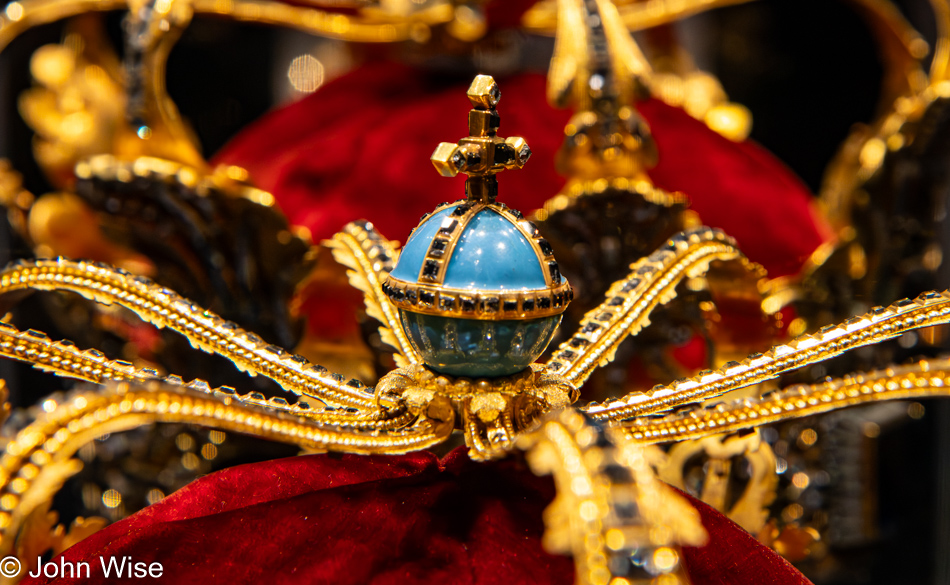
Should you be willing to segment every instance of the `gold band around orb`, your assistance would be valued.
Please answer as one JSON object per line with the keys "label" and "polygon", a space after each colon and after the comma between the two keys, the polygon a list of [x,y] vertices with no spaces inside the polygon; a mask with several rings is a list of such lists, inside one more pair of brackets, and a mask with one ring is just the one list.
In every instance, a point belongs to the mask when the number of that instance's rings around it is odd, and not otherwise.
{"label": "gold band around orb", "polygon": [[573,289],[565,279],[554,288],[522,291],[477,291],[469,289],[454,289],[441,286],[408,282],[393,278],[390,274],[383,285],[383,290],[396,307],[412,312],[439,316],[481,320],[516,320],[561,315],[573,298]]}

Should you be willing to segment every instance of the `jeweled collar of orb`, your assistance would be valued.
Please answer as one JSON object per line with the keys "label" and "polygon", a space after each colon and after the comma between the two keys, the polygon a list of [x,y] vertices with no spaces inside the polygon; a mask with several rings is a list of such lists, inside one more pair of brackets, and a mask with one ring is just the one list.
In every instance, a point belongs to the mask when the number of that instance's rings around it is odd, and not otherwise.
{"label": "jeweled collar of orb", "polygon": [[497,136],[500,118],[495,108],[500,99],[499,87],[490,76],[477,76],[467,92],[474,109],[469,113],[470,136],[455,143],[441,143],[432,155],[434,166],[445,176],[454,176],[460,172],[467,174],[465,200],[440,205],[430,214],[426,214],[407,242],[384,285],[385,292],[398,308],[415,313],[478,320],[526,320],[560,315],[572,298],[572,288],[561,275],[550,244],[541,235],[537,227],[519,212],[495,201],[498,190],[497,173],[506,169],[523,167],[532,152],[521,137],[501,138]]}

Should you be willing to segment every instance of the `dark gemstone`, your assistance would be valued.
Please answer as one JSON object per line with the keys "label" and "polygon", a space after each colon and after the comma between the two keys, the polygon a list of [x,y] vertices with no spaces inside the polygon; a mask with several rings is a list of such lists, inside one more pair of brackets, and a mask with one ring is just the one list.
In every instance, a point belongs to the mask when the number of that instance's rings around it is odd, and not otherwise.
{"label": "dark gemstone", "polygon": [[654,270],[654,268],[648,265],[643,265],[645,266],[641,266],[637,271],[637,274],[642,275],[651,274]]}
{"label": "dark gemstone", "polygon": [[475,303],[474,299],[466,297],[461,297],[461,307],[462,311],[467,313],[474,312],[475,308]]}
{"label": "dark gemstone", "polygon": [[412,304],[416,304],[418,299],[417,292],[415,289],[407,289],[405,295],[405,300]]}
{"label": "dark gemstone", "polygon": [[358,389],[362,387],[363,385],[360,381],[355,379],[350,379],[346,384],[347,386]]}
{"label": "dark gemstone", "polygon": [[624,284],[621,290],[622,292],[627,293],[634,291],[639,285],[641,281],[638,279],[632,279]]}
{"label": "dark gemstone", "polygon": [[450,311],[454,310],[455,304],[455,297],[444,295],[443,294],[440,298],[441,309],[445,311]]}
{"label": "dark gemstone", "polygon": [[423,272],[423,277],[429,280],[436,280],[438,275],[439,269],[439,262],[432,260],[426,260],[424,265]]}
{"label": "dark gemstone", "polygon": [[[493,109],[491,112],[491,118],[490,123],[491,127],[496,129],[500,127],[500,116],[497,111]],[[493,93],[493,97],[497,103],[500,98],[500,91],[497,96]]]}
{"label": "dark gemstone", "polygon": [[602,312],[595,318],[598,320],[604,322],[610,321],[613,317],[612,313],[608,312]]}
{"label": "dark gemstone", "polygon": [[448,240],[438,238],[433,240],[430,246],[430,255],[435,255],[434,252],[437,251],[441,252],[445,250],[448,244]]}
{"label": "dark gemstone", "polygon": [[549,262],[548,267],[551,279],[554,284],[557,285],[561,283],[561,276],[557,262]]}
{"label": "dark gemstone", "polygon": [[481,162],[481,152],[477,150],[473,150],[466,153],[466,161],[469,167],[478,166]]}
{"label": "dark gemstone", "polygon": [[570,361],[575,359],[576,353],[570,350],[566,350],[561,352],[557,355],[558,358],[563,359]]}
{"label": "dark gemstone", "polygon": [[425,213],[421,216],[420,221],[420,223],[424,222],[431,214],[432,213]]}
{"label": "dark gemstone", "polygon": [[284,349],[278,346],[274,345],[269,345],[264,348],[267,352],[280,356],[288,353]]}
{"label": "dark gemstone", "polygon": [[592,333],[596,331],[602,327],[597,324],[592,323],[588,323],[581,329],[581,333],[587,334]]}
{"label": "dark gemstone", "polygon": [[623,484],[632,483],[633,479],[630,470],[622,465],[614,464],[608,464],[603,469],[603,471],[612,484]]}
{"label": "dark gemstone", "polygon": [[546,296],[538,299],[538,309],[550,309],[551,305],[551,298]]}
{"label": "dark gemstone", "polygon": [[450,215],[456,217],[462,216],[470,210],[470,206],[464,205],[460,205],[453,210]]}
{"label": "dark gemstone", "polygon": [[402,302],[405,298],[405,293],[404,289],[397,289],[393,291],[392,298],[397,302]]}
{"label": "dark gemstone", "polygon": [[330,378],[337,382],[341,383],[344,382],[345,378],[342,374],[334,373],[330,375]]}
{"label": "dark gemstone", "polygon": [[583,338],[575,337],[570,340],[570,345],[575,348],[582,348],[587,346],[590,342]]}
{"label": "dark gemstone", "polygon": [[419,300],[423,305],[428,306],[432,306],[434,302],[434,295],[432,292],[422,291],[419,294]]}
{"label": "dark gemstone", "polygon": [[441,225],[438,234],[444,236],[450,236],[454,231],[458,225],[458,221],[454,219],[445,219]]}
{"label": "dark gemstone", "polygon": [[293,354],[291,359],[295,362],[299,364],[304,364],[308,363],[308,360],[302,356],[295,354]]}
{"label": "dark gemstone", "polygon": [[491,297],[482,300],[482,308],[483,312],[495,313],[498,312],[500,302],[498,297]]}
{"label": "dark gemstone", "polygon": [[546,256],[550,256],[554,253],[553,249],[547,240],[543,238],[537,240],[538,245],[542,252]]}
{"label": "dark gemstone", "polygon": [[563,364],[559,362],[550,362],[546,368],[547,370],[551,370],[552,371],[557,370],[561,368]]}
{"label": "dark gemstone", "polygon": [[538,236],[539,232],[538,227],[532,222],[528,221],[524,221],[520,223],[520,224],[530,236],[534,237]]}
{"label": "dark gemstone", "polygon": [[522,306],[524,311],[533,311],[535,306],[535,302],[534,299],[524,299],[522,302]]}
{"label": "dark gemstone", "polygon": [[611,306],[618,306],[622,305],[625,301],[624,297],[615,296],[608,301],[608,305]]}
{"label": "dark gemstone", "polygon": [[504,311],[507,312],[512,312],[517,311],[518,306],[517,301],[513,300],[506,300],[503,305]]}
{"label": "dark gemstone", "polygon": [[564,297],[563,293],[556,293],[553,297],[553,306],[557,308],[562,306],[564,301]]}
{"label": "dark gemstone", "polygon": [[518,220],[522,220],[524,216],[523,215],[519,210],[513,209],[509,209],[510,213]]}

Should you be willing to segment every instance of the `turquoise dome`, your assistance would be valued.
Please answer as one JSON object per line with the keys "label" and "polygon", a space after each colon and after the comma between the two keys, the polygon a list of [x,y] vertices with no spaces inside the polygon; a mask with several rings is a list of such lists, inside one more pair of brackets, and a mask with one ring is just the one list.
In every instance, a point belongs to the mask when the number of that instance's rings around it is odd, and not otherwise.
{"label": "turquoise dome", "polygon": [[384,286],[385,292],[399,309],[403,327],[410,341],[430,368],[454,376],[487,377],[511,375],[522,370],[539,357],[550,342],[560,321],[560,315],[571,299],[571,288],[561,277],[550,246],[531,222],[525,220],[520,213],[501,204],[474,204],[468,200],[441,206],[423,220],[410,236]]}
{"label": "turquoise dome", "polygon": [[[442,286],[446,288],[500,291],[505,290],[542,289],[546,287],[544,275],[533,248],[525,236],[508,220],[495,211],[486,207],[475,215],[465,227],[448,264]],[[391,273],[391,277],[409,282],[417,280],[432,242],[444,221],[455,221],[450,214],[459,206],[453,205],[430,215],[414,230],[399,257],[397,265]]]}

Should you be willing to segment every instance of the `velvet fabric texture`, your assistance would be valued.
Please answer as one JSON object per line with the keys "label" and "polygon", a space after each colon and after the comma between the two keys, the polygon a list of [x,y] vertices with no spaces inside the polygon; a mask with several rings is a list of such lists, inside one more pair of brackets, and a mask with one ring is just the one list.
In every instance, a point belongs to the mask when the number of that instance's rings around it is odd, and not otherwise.
{"label": "velvet fabric texture", "polygon": [[[423,215],[440,203],[464,197],[463,176],[450,181],[433,170],[429,157],[439,141],[454,142],[467,134],[467,115],[470,105],[464,94],[470,79],[449,79],[386,62],[370,64],[330,83],[303,100],[270,113],[244,131],[215,157],[215,162],[247,167],[256,186],[272,192],[291,223],[309,228],[317,241],[330,236],[352,219],[369,219],[388,238],[404,241]],[[657,186],[670,191],[683,191],[705,224],[722,229],[733,236],[751,259],[763,265],[772,277],[794,274],[817,247],[833,237],[829,226],[814,212],[809,191],[787,168],[755,143],[729,141],[679,109],[654,99],[636,105],[651,128],[660,153],[659,165],[648,173]],[[565,181],[555,171],[553,162],[571,112],[553,109],[545,102],[545,78],[534,73],[501,78],[501,136],[524,136],[534,154],[523,170],[505,172],[500,178],[499,200],[527,214],[558,193]]]}
{"label": "velvet fabric texture", "polygon": [[[64,561],[89,563],[90,579],[27,578],[23,584],[74,583],[102,584],[120,582],[104,576],[99,557],[130,557],[135,562],[162,563],[162,582],[179,585],[248,584],[420,585],[434,583],[446,585],[571,585],[575,575],[570,557],[550,555],[541,549],[542,511],[555,495],[552,479],[535,477],[518,457],[490,463],[473,463],[461,448],[441,460],[427,452],[394,457],[306,456],[229,468],[198,480],[160,502],[86,539],[63,553]],[[684,559],[694,585],[754,584],[803,585],[809,582],[777,554],[759,544],[743,530],[701,502],[695,502],[710,537],[706,547],[683,549]]]}

